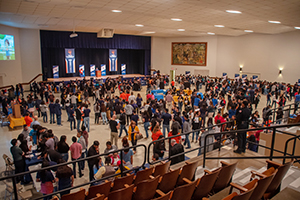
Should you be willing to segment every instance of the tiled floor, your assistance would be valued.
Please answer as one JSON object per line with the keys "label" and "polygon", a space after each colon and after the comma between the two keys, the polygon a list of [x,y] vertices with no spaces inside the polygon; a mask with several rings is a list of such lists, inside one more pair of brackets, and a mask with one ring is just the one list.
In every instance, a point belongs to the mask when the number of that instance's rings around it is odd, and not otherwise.
{"label": "tiled floor", "polygon": [[[100,152],[103,152],[105,148],[105,144],[110,138],[110,131],[108,125],[98,125],[94,124],[94,112],[92,111],[90,119],[90,124],[89,141],[90,145],[94,140],[98,140],[100,143]],[[73,143],[71,141],[72,136],[76,136],[76,130],[70,131],[70,127],[67,121],[67,116],[65,111],[63,111],[62,122],[63,126],[59,126],[47,123],[48,124],[44,124],[41,117],[39,121],[42,125],[47,127],[48,129],[52,129],[54,133],[59,139],[61,135],[67,135],[67,143],[69,144]],[[10,151],[10,141],[12,138],[16,138],[21,131],[22,131],[20,127],[13,130],[9,130],[8,127],[0,128],[0,133],[1,137],[0,144],[0,150],[1,154],[6,154],[11,156]],[[137,149],[137,153],[134,155],[133,162],[134,167],[143,163],[144,155],[144,149]],[[88,181],[88,171],[87,166],[84,171],[84,177],[75,179],[75,185],[84,183]],[[266,97],[262,95],[261,101],[258,107],[258,111],[261,113],[266,101]],[[144,144],[147,146],[151,141],[150,137],[149,139],[142,139],[138,141],[138,144]],[[5,187],[4,187],[3,183],[0,183],[0,197],[3,197]],[[0,159],[0,171],[3,171],[5,168],[5,164],[3,159]],[[197,156],[197,151],[192,152],[185,155],[190,158]],[[139,93],[145,98],[145,86],[140,92],[134,92],[135,96]],[[144,136],[144,129],[142,124],[139,124],[140,131]],[[198,146],[198,143],[192,143],[192,148]],[[118,142],[118,146],[121,147],[121,141],[119,138]],[[215,162],[216,166],[210,166],[210,168],[217,167],[217,162]],[[55,95],[59,98],[59,93]],[[250,166],[252,164],[251,162],[247,164]],[[255,168],[259,169],[258,167]],[[298,183],[299,181],[294,184]]]}

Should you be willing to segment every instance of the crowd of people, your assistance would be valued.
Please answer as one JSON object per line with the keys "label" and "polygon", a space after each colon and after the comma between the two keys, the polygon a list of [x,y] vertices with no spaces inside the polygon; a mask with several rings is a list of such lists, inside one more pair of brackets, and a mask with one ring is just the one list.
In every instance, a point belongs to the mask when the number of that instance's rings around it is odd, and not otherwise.
{"label": "crowd of people", "polygon": [[[26,122],[20,135],[11,141],[11,151],[16,167],[16,173],[25,171],[25,163],[26,155],[32,152],[32,147],[37,146],[36,151],[41,152],[42,168],[60,163],[77,160],[81,158],[90,157],[87,161],[90,181],[121,172],[121,155],[124,170],[133,168],[133,157],[137,150],[136,148],[123,150],[118,153],[113,151],[137,145],[138,140],[142,138],[151,138],[154,143],[153,148],[153,161],[164,160],[167,149],[164,138],[179,135],[169,140],[169,151],[171,158],[171,165],[185,160],[184,155],[174,156],[190,148],[193,142],[203,145],[203,137],[208,133],[216,133],[212,141],[224,140],[213,147],[216,148],[225,143],[235,143],[238,147],[234,152],[241,154],[248,148],[257,152],[257,147],[252,143],[247,146],[246,142],[247,132],[237,133],[237,140],[234,142],[234,134],[217,134],[224,131],[243,129],[260,125],[268,125],[271,117],[271,109],[277,106],[276,123],[280,123],[283,116],[283,107],[287,101],[293,100],[298,105],[300,101],[299,86],[283,83],[237,79],[233,80],[200,76],[181,75],[170,81],[167,75],[161,76],[159,72],[155,75],[142,81],[138,77],[131,80],[114,79],[108,78],[104,81],[100,80],[79,80],[61,83],[57,85],[53,83],[32,83],[30,93],[25,97],[21,84],[1,92],[0,98],[3,112],[6,116],[10,113],[9,109],[13,103],[19,103],[21,107],[21,112]],[[66,165],[55,168],[55,178],[49,170],[43,170],[38,173],[37,180],[41,182],[43,194],[50,194],[54,189],[53,184],[57,181],[59,190],[72,186],[77,173],[75,161],[72,169]],[[88,140],[90,131],[90,117],[92,113],[96,114],[94,124],[110,125],[110,141],[106,142],[104,161],[99,157],[94,156],[100,154],[99,147],[101,138],[90,144]],[[62,112],[66,112],[71,131],[76,130],[76,134],[72,138],[72,145],[67,144],[66,135],[62,135],[59,141],[52,130],[45,127],[49,117],[49,123],[62,126]],[[248,136],[249,141],[258,143],[260,131],[249,131]],[[154,89],[168,89],[164,99],[156,100]],[[267,103],[262,111],[262,121],[257,108],[263,95],[267,97]],[[77,161],[79,177],[84,176],[85,161]],[[141,95],[142,82],[146,84],[146,96]],[[122,139],[122,147],[118,147],[118,139]],[[19,177],[18,181],[24,181],[23,177]],[[43,126],[39,121],[40,117],[43,121]],[[55,93],[61,94],[58,99]],[[141,123],[143,131],[139,129]]]}

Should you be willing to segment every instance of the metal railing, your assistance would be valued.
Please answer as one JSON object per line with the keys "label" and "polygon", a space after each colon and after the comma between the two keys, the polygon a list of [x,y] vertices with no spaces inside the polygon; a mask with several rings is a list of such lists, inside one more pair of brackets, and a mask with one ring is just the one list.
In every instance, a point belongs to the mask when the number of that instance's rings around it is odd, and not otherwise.
{"label": "metal railing", "polygon": [[[57,191],[47,195],[42,195],[44,196],[33,199],[35,200],[48,197],[49,197],[53,195],[68,191],[72,189],[80,188],[81,187],[108,179],[109,178],[121,175],[122,176],[127,173],[136,170],[143,168],[146,163],[146,161],[147,147],[143,144],[139,144],[137,145],[120,149],[106,153],[96,155],[80,159],[51,166],[29,171],[11,175],[3,177],[0,178],[0,182],[11,178],[13,187],[15,200],[16,199],[20,199],[18,197],[18,192],[16,184],[16,177],[23,176],[44,170],[50,170],[58,167],[67,165],[79,162],[84,161],[95,158],[98,158],[102,156],[107,156],[107,155],[119,152],[124,152],[124,150],[127,150],[135,148],[142,147],[144,148],[144,157],[143,164],[139,166],[133,167],[132,169],[123,171],[123,155],[124,154],[120,153],[120,173],[104,177],[100,179],[94,180],[89,182],[74,186],[60,190]],[[72,172],[75,173],[77,172]]]}

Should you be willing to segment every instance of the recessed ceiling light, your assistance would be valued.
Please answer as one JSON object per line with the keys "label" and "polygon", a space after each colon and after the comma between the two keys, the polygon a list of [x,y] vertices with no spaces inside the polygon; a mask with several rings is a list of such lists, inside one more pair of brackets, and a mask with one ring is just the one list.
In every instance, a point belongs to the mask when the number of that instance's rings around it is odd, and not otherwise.
{"label": "recessed ceiling light", "polygon": [[135,26],[140,27],[144,27],[144,25],[140,24],[135,24]]}
{"label": "recessed ceiling light", "polygon": [[215,35],[215,33],[211,32],[207,32],[207,34],[211,35]]}
{"label": "recessed ceiling light", "polygon": [[296,29],[300,29],[300,27],[293,27]]}
{"label": "recessed ceiling light", "polygon": [[252,30],[244,30],[244,32],[247,32],[252,33],[254,31]]}
{"label": "recessed ceiling light", "polygon": [[185,29],[176,29],[179,31],[185,31]]}
{"label": "recessed ceiling light", "polygon": [[216,27],[224,27],[224,25],[213,25]]}
{"label": "recessed ceiling light", "polygon": [[182,21],[182,19],[178,18],[171,18],[171,20],[176,21]]}
{"label": "recessed ceiling light", "polygon": [[142,33],[146,34],[154,34],[156,32],[152,31],[149,31],[145,32]]}
{"label": "recessed ceiling light", "polygon": [[119,13],[123,11],[120,10],[112,10],[112,12]]}
{"label": "recessed ceiling light", "polygon": [[278,21],[270,21],[270,20],[267,22],[271,23],[280,24],[282,22]]}
{"label": "recessed ceiling light", "polygon": [[241,14],[242,12],[241,11],[233,10],[226,10],[226,12],[236,14]]}

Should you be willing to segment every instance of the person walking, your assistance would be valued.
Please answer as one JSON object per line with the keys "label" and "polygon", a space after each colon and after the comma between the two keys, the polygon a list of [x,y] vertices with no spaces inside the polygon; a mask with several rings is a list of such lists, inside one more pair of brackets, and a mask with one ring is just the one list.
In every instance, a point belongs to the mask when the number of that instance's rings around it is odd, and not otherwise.
{"label": "person walking", "polygon": [[167,135],[170,131],[170,122],[172,119],[172,117],[170,113],[169,115],[169,110],[167,109],[166,108],[165,113],[163,113],[161,117],[163,120],[163,135],[165,138],[166,134],[165,130],[167,130]]}
{"label": "person walking", "polygon": [[173,97],[169,91],[165,98],[166,103],[166,107],[168,111],[171,111],[172,109],[172,104],[174,100]]}
{"label": "person walking", "polygon": [[[70,108],[68,112],[69,114],[70,128],[72,132],[72,130],[75,129],[76,129],[76,124],[75,119],[74,115],[75,117],[73,105],[70,105]],[[73,129],[72,129],[72,125],[73,123]]]}
{"label": "person walking", "polygon": [[80,131],[80,127],[82,115],[80,108],[80,106],[81,105],[77,104],[77,108],[75,110],[76,115],[77,127],[77,131]]}
{"label": "person walking", "polygon": [[127,119],[127,125],[129,125],[131,120],[131,117],[133,113],[134,107],[133,109],[132,105],[127,102],[126,103],[126,104],[124,108]]}
{"label": "person walking", "polygon": [[[139,134],[139,130],[137,126],[136,127],[136,123],[135,121],[131,121],[131,123],[128,130],[129,136],[128,138],[131,142],[133,147],[134,146],[137,144],[137,135]],[[136,148],[134,148],[134,152],[136,152]]]}
{"label": "person walking", "polygon": [[[72,140],[73,144],[70,147],[72,161],[77,160],[81,158],[82,150],[82,148],[81,144],[77,142],[77,138],[74,136],[73,135]],[[76,162],[74,163],[71,164],[73,164],[73,168],[74,178],[76,178]],[[78,163],[79,173],[79,177],[82,177],[83,175],[81,171],[81,167],[79,162],[77,162]]]}
{"label": "person walking", "polygon": [[117,143],[118,139],[118,130],[120,127],[120,122],[119,124],[116,120],[116,115],[113,115],[113,116],[109,122],[109,126],[111,130],[111,134],[110,137],[111,135],[110,140],[112,144],[114,139],[115,142],[115,145],[118,147]]}
{"label": "person walking", "polygon": [[120,112],[121,114],[119,119],[120,129],[119,138],[121,137],[123,130],[123,128],[126,134],[127,137],[128,135],[128,133],[126,127],[126,116],[124,112],[124,109],[121,109]]}
{"label": "person walking", "polygon": [[[186,133],[191,132],[191,127],[188,116],[186,115],[184,115],[184,120],[185,120],[183,124],[183,133]],[[191,147],[189,138],[189,134],[186,134],[185,137],[184,145],[187,145],[187,148],[185,149],[190,149]]]}
{"label": "person walking", "polygon": [[[99,168],[99,164],[98,166],[99,161],[99,157],[94,157],[89,159],[88,158],[89,175],[89,179],[91,182],[94,178],[94,165],[98,170]],[[99,143],[98,141],[94,141],[92,146],[88,149],[88,153],[87,157],[91,157],[99,154]]]}
{"label": "person walking", "polygon": [[89,116],[91,111],[90,110],[88,107],[87,103],[85,106],[84,112],[83,110],[83,115],[84,125],[87,129],[87,132],[91,132],[90,131]]}

